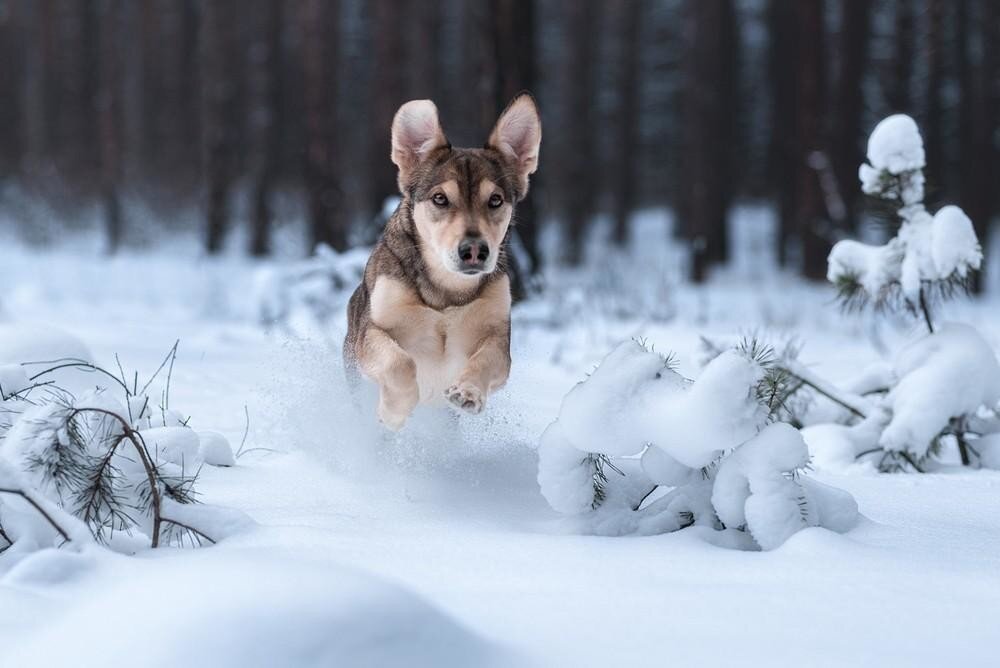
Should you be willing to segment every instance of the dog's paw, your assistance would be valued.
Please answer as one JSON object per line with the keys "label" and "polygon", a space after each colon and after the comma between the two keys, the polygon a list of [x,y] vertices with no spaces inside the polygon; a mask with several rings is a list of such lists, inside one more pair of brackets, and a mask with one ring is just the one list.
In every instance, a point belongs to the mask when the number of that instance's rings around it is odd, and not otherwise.
{"label": "dog's paw", "polygon": [[392,431],[399,431],[404,425],[408,417],[408,413],[395,412],[387,409],[384,405],[380,404],[378,408],[377,413],[380,422],[386,427]]}
{"label": "dog's paw", "polygon": [[481,412],[485,404],[485,398],[482,392],[476,387],[468,383],[461,383],[452,386],[445,390],[444,394],[448,401],[454,406],[472,414],[477,414]]}

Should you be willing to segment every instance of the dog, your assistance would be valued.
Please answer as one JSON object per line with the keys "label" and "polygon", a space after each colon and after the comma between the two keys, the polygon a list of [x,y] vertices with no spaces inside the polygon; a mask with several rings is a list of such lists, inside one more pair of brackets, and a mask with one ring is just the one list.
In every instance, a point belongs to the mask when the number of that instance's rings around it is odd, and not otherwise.
{"label": "dog", "polygon": [[398,185],[403,198],[369,257],[362,281],[348,303],[348,330],[344,345],[345,367],[356,376],[363,376],[379,386],[378,419],[391,430],[400,430],[418,403],[448,405],[475,414],[483,410],[487,397],[506,383],[510,368],[510,283],[506,262],[506,246],[516,204],[528,194],[529,176],[537,170],[542,126],[533,96],[523,93],[514,98],[499,117],[483,148],[452,148],[441,127],[436,106],[429,100],[413,100],[399,107],[391,127],[391,159],[398,169]]}

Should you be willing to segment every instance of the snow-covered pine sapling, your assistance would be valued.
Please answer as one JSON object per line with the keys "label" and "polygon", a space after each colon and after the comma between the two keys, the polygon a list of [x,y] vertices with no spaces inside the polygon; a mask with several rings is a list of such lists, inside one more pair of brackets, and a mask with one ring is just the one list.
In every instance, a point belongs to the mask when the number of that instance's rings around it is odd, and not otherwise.
{"label": "snow-covered pine sapling", "polygon": [[[104,543],[112,543],[116,532],[147,535],[151,547],[170,544],[214,542],[221,510],[199,505],[199,512],[191,512],[199,469],[203,463],[232,464],[232,452],[224,438],[211,432],[199,433],[186,426],[187,420],[168,407],[171,371],[177,350],[176,344],[147,383],[140,386],[137,373],[129,380],[119,366],[117,375],[86,360],[55,360],[31,375],[9,371],[1,374],[10,390],[3,395],[8,428],[0,437],[0,472],[4,473],[0,493],[0,551],[29,536],[35,545],[44,545],[54,537],[56,544],[81,540],[81,536]],[[100,386],[78,397],[44,379],[56,371],[67,368],[91,373],[121,391],[121,400]],[[167,376],[157,412],[151,407],[148,391],[164,370]],[[26,362],[23,368],[38,366]]]}
{"label": "snow-covered pine sapling", "polygon": [[555,510],[584,518],[584,530],[600,534],[663,533],[694,525],[736,531],[748,543],[764,549],[776,547],[795,531],[808,526],[823,526],[842,531],[852,525],[858,509],[850,496],[802,477],[809,460],[805,442],[793,426],[776,421],[796,383],[775,362],[773,351],[751,339],[714,357],[695,381],[682,377],[668,361],[638,341],[624,343],[611,352],[586,380],[576,385],[564,398],[558,418],[543,434],[539,450],[539,481],[543,495]]}
{"label": "snow-covered pine sapling", "polygon": [[[983,255],[971,221],[958,206],[944,206],[932,216],[924,206],[924,146],[915,122],[906,115],[893,115],[878,123],[868,142],[867,163],[859,167],[862,191],[892,205],[899,223],[896,235],[884,245],[874,246],[847,239],[836,244],[829,255],[828,276],[848,308],[871,303],[878,308],[902,306],[909,312],[922,317],[929,333],[902,348],[890,365],[882,363],[864,371],[845,393],[815,377],[809,385],[827,387],[827,395],[854,413],[846,425],[813,425],[806,430],[812,448],[820,459],[840,460],[847,453],[859,459],[872,460],[881,471],[925,470],[947,444],[955,443],[963,465],[993,463],[991,433],[999,433],[1000,370],[995,353],[979,332],[967,325],[953,324],[935,325],[931,311],[932,303],[966,288],[973,273],[981,267]],[[791,363],[789,371],[805,378],[809,372]]]}
{"label": "snow-covered pine sapling", "polygon": [[863,192],[892,204],[898,219],[897,234],[884,245],[871,245],[852,240],[839,241],[829,255],[828,279],[837,287],[840,297],[847,306],[856,307],[871,303],[880,308],[901,305],[909,312],[922,315],[929,331],[934,332],[931,308],[934,298],[947,297],[966,288],[973,272],[979,269],[982,261],[982,251],[971,221],[958,206],[944,206],[931,216],[924,204],[924,180],[925,154],[922,139],[916,124],[909,116],[898,114],[886,118],[878,124],[870,136],[867,149],[868,162],[860,166],[859,173]]}

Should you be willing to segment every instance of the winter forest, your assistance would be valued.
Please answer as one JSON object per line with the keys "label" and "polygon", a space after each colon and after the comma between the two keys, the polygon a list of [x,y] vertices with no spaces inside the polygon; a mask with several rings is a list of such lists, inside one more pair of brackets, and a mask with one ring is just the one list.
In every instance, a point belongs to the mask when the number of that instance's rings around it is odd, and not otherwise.
{"label": "winter forest", "polygon": [[1000,181],[1000,0],[0,0],[0,666],[206,667],[445,666],[992,666],[1000,585]]}

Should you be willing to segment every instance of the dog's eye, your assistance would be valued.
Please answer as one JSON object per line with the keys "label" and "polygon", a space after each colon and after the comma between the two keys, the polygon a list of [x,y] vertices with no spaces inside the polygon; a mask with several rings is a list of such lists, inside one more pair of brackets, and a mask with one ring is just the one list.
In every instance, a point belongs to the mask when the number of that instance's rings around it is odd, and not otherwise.
{"label": "dog's eye", "polygon": [[493,194],[488,201],[488,206],[493,209],[500,207],[503,203],[503,199],[501,195],[497,194]]}
{"label": "dog's eye", "polygon": [[440,193],[435,193],[431,198],[432,203],[439,207],[444,207],[448,206],[448,199],[444,194]]}

